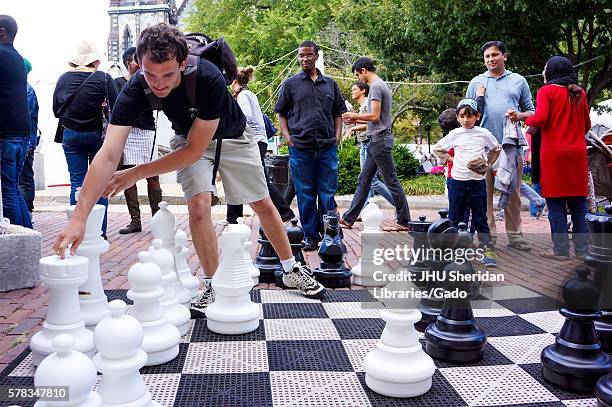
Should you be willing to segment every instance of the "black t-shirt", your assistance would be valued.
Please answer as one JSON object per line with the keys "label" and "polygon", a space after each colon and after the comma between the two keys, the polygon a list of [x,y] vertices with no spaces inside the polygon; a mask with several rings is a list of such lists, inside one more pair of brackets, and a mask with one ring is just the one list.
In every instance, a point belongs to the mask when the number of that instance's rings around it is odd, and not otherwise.
{"label": "black t-shirt", "polygon": [[[202,57],[197,70],[196,93],[196,101],[198,109],[196,116],[203,120],[220,120],[214,139],[222,138],[226,139],[241,137],[246,124],[246,119],[239,106],[227,89],[224,77],[216,66]],[[138,116],[143,112],[152,108],[144,92],[143,85],[138,76],[142,74],[138,71],[127,83],[120,94],[111,117],[111,124],[126,126],[133,126]],[[189,112],[190,106],[187,97],[184,80],[181,80],[180,86],[172,90],[168,96],[161,99],[163,111],[171,122],[176,132],[187,135],[193,122]]]}
{"label": "black t-shirt", "polygon": [[[155,121],[153,117],[152,109],[149,109],[141,114],[134,123],[134,127],[146,130],[151,130],[151,131],[155,130]],[[126,83],[129,81],[122,76],[114,79],[114,82],[119,94]]]}
{"label": "black t-shirt", "polygon": [[30,137],[30,117],[27,96],[27,87],[26,70],[21,56],[10,43],[0,43],[0,138],[11,137]]}
{"label": "black t-shirt", "polygon": [[[64,127],[77,131],[85,131],[102,130],[102,105],[107,96],[109,106],[112,110],[117,96],[117,91],[111,76],[101,71],[96,71],[79,92],[79,93],[65,110],[63,114],[62,123]],[[60,76],[56,85],[53,97],[53,112],[57,118],[60,109],[91,73],[92,72],[70,71]]]}

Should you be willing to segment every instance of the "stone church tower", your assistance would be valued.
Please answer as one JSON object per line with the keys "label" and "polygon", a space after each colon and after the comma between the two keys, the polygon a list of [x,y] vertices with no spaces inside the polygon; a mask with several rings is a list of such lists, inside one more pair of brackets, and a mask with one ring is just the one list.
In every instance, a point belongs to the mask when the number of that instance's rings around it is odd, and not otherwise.
{"label": "stone church tower", "polygon": [[121,57],[124,51],[128,48],[135,45],[140,32],[145,28],[156,23],[163,22],[175,25],[177,24],[177,12],[175,0],[110,0],[108,12],[110,19],[110,30],[108,42],[108,59],[111,61],[118,61],[122,66]]}

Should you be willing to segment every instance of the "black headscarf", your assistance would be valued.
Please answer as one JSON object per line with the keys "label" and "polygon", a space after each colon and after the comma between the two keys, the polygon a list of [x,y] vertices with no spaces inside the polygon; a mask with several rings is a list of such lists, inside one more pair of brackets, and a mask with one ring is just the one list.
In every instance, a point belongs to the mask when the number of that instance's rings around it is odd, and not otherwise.
{"label": "black headscarf", "polygon": [[578,76],[571,62],[568,58],[561,56],[552,56],[547,62],[545,70],[546,84],[554,84],[566,86],[572,84],[578,84]]}

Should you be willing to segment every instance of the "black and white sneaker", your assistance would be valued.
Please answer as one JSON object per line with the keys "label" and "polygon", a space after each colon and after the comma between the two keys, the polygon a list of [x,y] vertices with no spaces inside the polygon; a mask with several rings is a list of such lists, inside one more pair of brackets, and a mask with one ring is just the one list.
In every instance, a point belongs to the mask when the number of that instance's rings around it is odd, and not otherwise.
{"label": "black and white sneaker", "polygon": [[306,298],[317,298],[323,295],[326,290],[324,286],[314,279],[312,273],[308,267],[297,262],[290,273],[283,274],[283,282],[287,287],[299,289]]}
{"label": "black and white sneaker", "polygon": [[215,296],[215,292],[213,288],[210,284],[205,283],[205,288],[200,294],[195,302],[191,306],[190,313],[191,311],[191,317],[196,319],[205,317],[205,312],[208,305],[214,302]]}

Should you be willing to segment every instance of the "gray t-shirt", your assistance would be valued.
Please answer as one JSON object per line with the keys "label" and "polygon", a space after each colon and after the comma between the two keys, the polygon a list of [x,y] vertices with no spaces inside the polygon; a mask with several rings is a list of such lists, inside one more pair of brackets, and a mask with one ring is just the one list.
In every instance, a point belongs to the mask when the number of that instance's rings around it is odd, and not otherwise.
{"label": "gray t-shirt", "polygon": [[367,123],[367,135],[374,139],[386,135],[391,135],[391,127],[392,123],[391,108],[392,100],[391,95],[391,91],[387,84],[380,78],[376,78],[370,86],[368,98],[368,111],[372,112],[371,103],[372,100],[379,100],[381,103],[381,108],[380,119],[375,122],[371,121]]}

